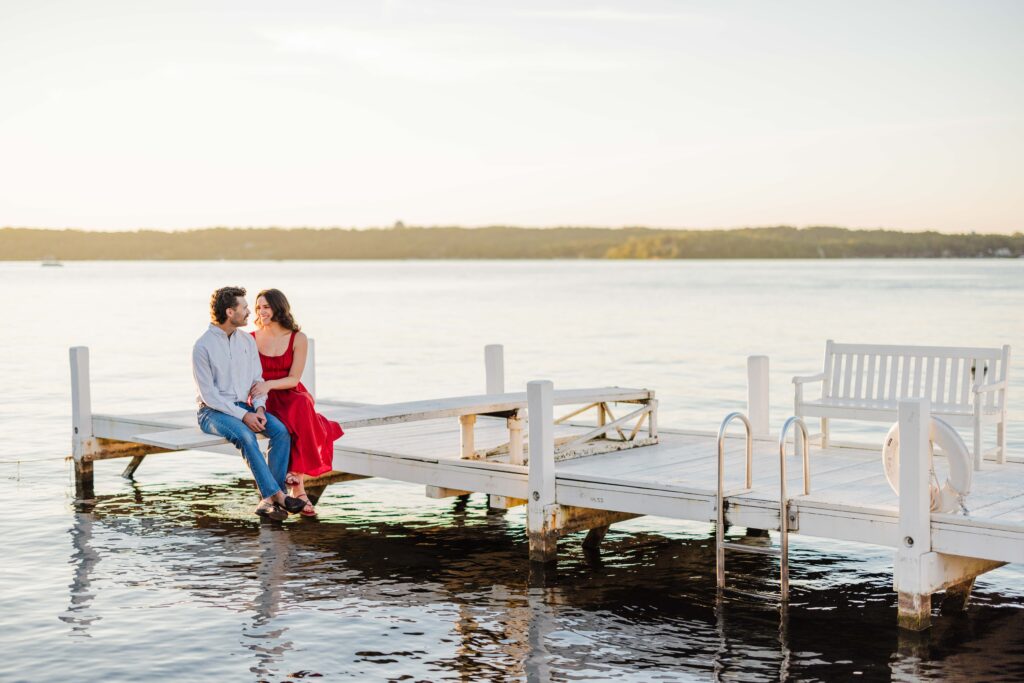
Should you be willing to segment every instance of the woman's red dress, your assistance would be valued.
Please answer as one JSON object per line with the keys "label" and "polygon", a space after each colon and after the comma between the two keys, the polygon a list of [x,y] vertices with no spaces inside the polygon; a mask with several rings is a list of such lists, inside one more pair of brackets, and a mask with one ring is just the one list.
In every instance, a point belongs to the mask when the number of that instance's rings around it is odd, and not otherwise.
{"label": "woman's red dress", "polygon": [[[291,461],[288,471],[313,476],[318,476],[332,470],[334,442],[343,435],[343,430],[337,422],[328,419],[316,412],[313,397],[300,381],[294,388],[269,392],[266,410],[282,421],[289,431],[291,438]],[[293,348],[295,336],[294,331],[290,337],[286,352],[279,356],[267,356],[260,353],[264,381],[280,379],[289,376],[294,357]]]}

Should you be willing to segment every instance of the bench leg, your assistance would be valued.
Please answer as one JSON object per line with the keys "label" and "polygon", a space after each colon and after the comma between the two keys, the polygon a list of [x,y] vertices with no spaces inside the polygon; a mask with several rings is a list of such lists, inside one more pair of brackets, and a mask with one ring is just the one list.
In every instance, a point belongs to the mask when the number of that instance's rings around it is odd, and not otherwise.
{"label": "bench leg", "polygon": [[997,462],[1000,464],[1005,464],[1006,460],[1006,441],[1005,416],[997,423],[997,445],[998,449]]}
{"label": "bench leg", "polygon": [[973,451],[972,455],[974,459],[974,467],[975,471],[981,471],[983,458],[981,424],[976,414],[974,422],[973,437]]}

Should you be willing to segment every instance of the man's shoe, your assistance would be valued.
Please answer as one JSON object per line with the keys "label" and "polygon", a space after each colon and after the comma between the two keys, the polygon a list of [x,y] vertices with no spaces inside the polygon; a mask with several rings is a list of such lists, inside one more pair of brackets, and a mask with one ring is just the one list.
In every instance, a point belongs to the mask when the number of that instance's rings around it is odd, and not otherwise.
{"label": "man's shoe", "polygon": [[285,521],[288,517],[288,512],[275,502],[274,504],[268,506],[263,504],[259,505],[255,508],[255,513],[263,519],[275,521]]}
{"label": "man's shoe", "polygon": [[289,496],[285,496],[283,507],[287,512],[292,514],[299,513],[306,507],[307,501],[302,500],[302,499]]}

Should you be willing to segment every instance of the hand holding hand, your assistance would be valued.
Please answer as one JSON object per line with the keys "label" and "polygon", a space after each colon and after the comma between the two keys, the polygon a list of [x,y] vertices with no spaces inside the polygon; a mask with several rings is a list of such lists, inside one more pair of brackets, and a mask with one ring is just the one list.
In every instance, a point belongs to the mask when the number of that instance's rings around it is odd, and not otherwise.
{"label": "hand holding hand", "polygon": [[242,419],[243,423],[253,431],[257,433],[262,432],[265,427],[266,422],[266,418],[260,416],[255,413],[247,413]]}
{"label": "hand holding hand", "polygon": [[258,423],[260,427],[260,431],[265,430],[267,423],[267,419],[264,408],[260,407],[256,413],[256,418]]}
{"label": "hand holding hand", "polygon": [[265,382],[257,382],[253,384],[250,393],[251,397],[254,398],[266,395],[268,395],[270,390],[268,386],[268,383],[264,381]]}

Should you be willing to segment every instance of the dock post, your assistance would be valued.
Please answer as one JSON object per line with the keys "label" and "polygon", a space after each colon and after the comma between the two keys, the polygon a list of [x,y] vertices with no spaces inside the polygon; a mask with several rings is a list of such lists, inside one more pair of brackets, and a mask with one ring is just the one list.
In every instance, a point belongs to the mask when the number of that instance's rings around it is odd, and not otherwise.
{"label": "dock post", "polygon": [[311,337],[307,337],[307,357],[300,381],[314,398],[316,397],[316,378],[315,355],[315,340]]}
{"label": "dock post", "polygon": [[529,498],[527,504],[527,524],[530,561],[549,562],[556,560],[558,531],[554,524],[557,511],[555,480],[553,402],[553,382],[546,380],[528,382],[527,388],[529,429]]}
{"label": "dock post", "polygon": [[94,475],[93,462],[87,458],[96,450],[96,441],[93,435],[91,405],[89,358],[88,347],[78,346],[69,350],[71,377],[72,407],[72,452],[75,470],[75,497],[79,502],[94,499]]}
{"label": "dock post", "polygon": [[900,438],[899,449],[899,530],[900,544],[894,563],[894,582],[898,595],[898,624],[900,628],[920,632],[931,626],[931,588],[926,585],[927,555],[931,554],[931,526],[929,476],[929,450],[930,404],[927,398],[901,399],[898,404],[898,417]]}
{"label": "dock post", "polygon": [[499,344],[492,344],[484,346],[485,362],[486,394],[501,394],[505,393],[504,362],[503,355],[503,346]]}
{"label": "dock post", "polygon": [[[747,357],[748,393],[747,412],[752,428],[754,438],[770,438],[769,415],[769,356],[758,355]],[[798,443],[798,448],[796,452],[800,452]],[[797,430],[797,434],[801,433]]]}

